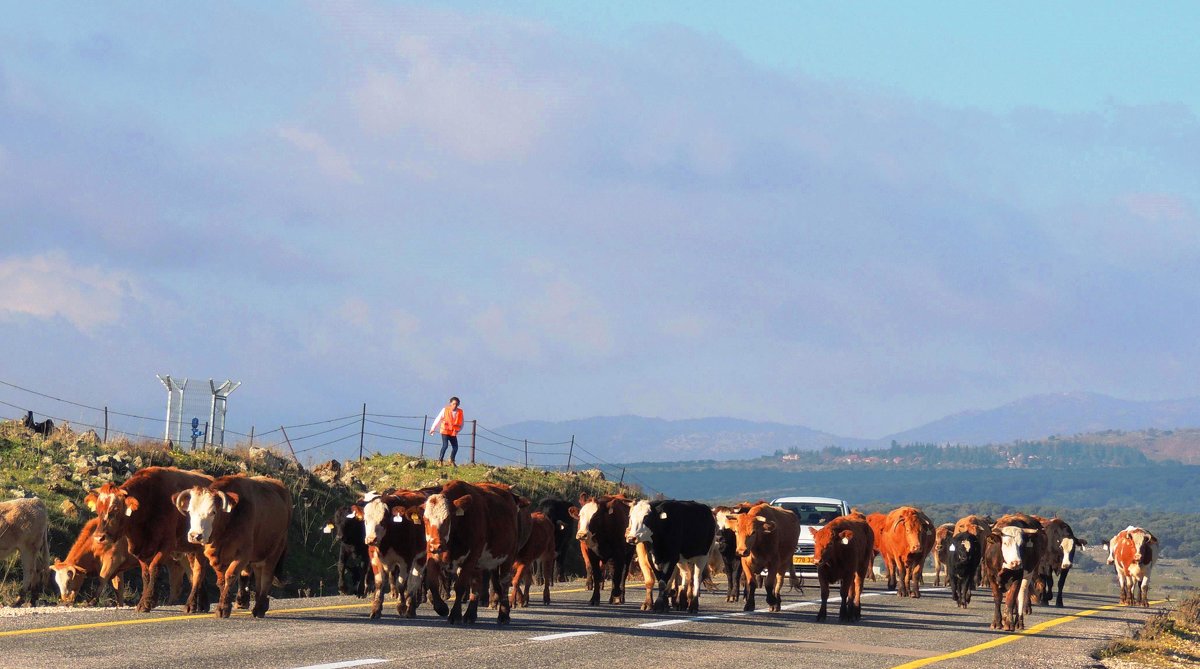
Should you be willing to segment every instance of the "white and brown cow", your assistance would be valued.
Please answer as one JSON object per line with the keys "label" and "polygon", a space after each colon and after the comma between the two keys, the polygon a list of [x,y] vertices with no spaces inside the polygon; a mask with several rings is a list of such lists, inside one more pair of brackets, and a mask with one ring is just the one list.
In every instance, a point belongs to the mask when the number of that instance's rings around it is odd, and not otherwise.
{"label": "white and brown cow", "polygon": [[19,552],[23,575],[20,593],[13,606],[20,606],[26,603],[34,606],[45,584],[46,574],[50,564],[48,545],[48,512],[39,498],[28,498],[0,502],[0,560],[5,560],[14,552]]}
{"label": "white and brown cow", "polygon": [[287,549],[287,537],[293,508],[291,494],[281,481],[268,477],[222,476],[206,487],[196,486],[173,495],[172,500],[178,512],[188,518],[187,537],[189,542],[203,547],[204,554],[216,574],[220,595],[217,617],[228,618],[232,610],[231,593],[239,576],[246,570],[250,572],[254,586],[255,603],[251,613],[256,617],[264,617],[269,607],[270,590]]}
{"label": "white and brown cow", "polygon": [[607,495],[595,498],[582,493],[579,500],[577,539],[581,542],[581,550],[589,575],[593,593],[588,605],[599,606],[604,570],[611,565],[613,582],[609,604],[623,604],[625,597],[625,582],[635,549],[627,543],[625,536],[632,501],[621,495]]}
{"label": "white and brown cow", "polygon": [[390,584],[397,599],[397,614],[410,618],[415,617],[425,582],[426,546],[424,523],[424,505],[428,497],[421,492],[397,491],[383,496],[372,496],[366,501],[352,506],[348,515],[363,523],[364,537],[375,586],[370,618],[380,618],[382,610],[384,583],[390,574],[393,580]]}
{"label": "white and brown cow", "polygon": [[1130,526],[1117,534],[1108,544],[1109,562],[1114,565],[1121,590],[1120,603],[1124,605],[1149,607],[1148,594],[1151,574],[1158,555],[1158,539],[1150,532],[1142,528]]}

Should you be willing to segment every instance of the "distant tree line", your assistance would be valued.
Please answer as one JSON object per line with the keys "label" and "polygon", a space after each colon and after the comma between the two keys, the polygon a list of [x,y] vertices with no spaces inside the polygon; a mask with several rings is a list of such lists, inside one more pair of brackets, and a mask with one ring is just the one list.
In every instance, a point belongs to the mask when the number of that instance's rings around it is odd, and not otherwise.
{"label": "distant tree line", "polygon": [[976,446],[921,443],[903,444],[893,441],[889,447],[880,449],[848,449],[833,445],[816,451],[793,448],[776,450],[772,459],[781,459],[790,466],[853,468],[940,467],[989,468],[1122,467],[1145,465],[1151,462],[1142,452],[1127,446],[1052,439],[1041,441],[1021,441],[1000,445]]}

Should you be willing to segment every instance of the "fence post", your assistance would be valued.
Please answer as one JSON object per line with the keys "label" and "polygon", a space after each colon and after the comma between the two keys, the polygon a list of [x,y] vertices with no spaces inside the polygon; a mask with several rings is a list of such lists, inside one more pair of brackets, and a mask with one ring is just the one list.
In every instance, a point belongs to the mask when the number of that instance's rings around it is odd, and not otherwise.
{"label": "fence post", "polygon": [[104,408],[104,430],[103,443],[107,443],[107,439],[109,427],[108,407],[106,405]]}
{"label": "fence post", "polygon": [[476,460],[476,442],[477,424],[477,420],[472,419],[472,424],[471,454],[470,459],[471,464],[475,464]]}
{"label": "fence post", "polygon": [[424,453],[426,437],[428,425],[428,417],[427,413],[424,417],[423,425],[421,433],[420,458],[424,460]]}
{"label": "fence post", "polygon": [[524,441],[524,463],[525,469],[529,467],[528,445],[528,441],[526,438]]}
{"label": "fence post", "polygon": [[255,428],[252,424],[251,429],[249,436],[249,445],[252,449],[254,442],[255,432]]}
{"label": "fence post", "polygon": [[571,439],[566,468],[567,472],[571,471],[571,467],[573,452],[575,441],[575,436],[572,434]]}
{"label": "fence post", "polygon": [[366,403],[363,403],[362,416],[360,427],[360,444],[358,461],[359,459],[360,463],[363,458],[363,446],[365,434]]}
{"label": "fence post", "polygon": [[289,448],[289,450],[292,454],[294,460],[299,464],[299,462],[293,447],[287,434],[285,428],[281,424],[280,429]]}
{"label": "fence post", "polygon": [[623,481],[625,474],[626,467],[622,467],[622,469],[620,477],[618,484],[619,486],[623,485]]}

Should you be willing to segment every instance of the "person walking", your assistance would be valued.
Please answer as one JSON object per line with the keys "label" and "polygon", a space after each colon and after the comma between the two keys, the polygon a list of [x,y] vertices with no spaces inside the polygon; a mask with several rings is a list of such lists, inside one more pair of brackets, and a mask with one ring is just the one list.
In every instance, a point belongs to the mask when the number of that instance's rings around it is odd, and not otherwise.
{"label": "person walking", "polygon": [[456,467],[455,459],[459,447],[457,435],[464,425],[463,411],[460,407],[460,401],[458,397],[451,397],[448,403],[438,414],[429,433],[432,435],[440,429],[442,440],[442,446],[437,464],[442,467],[447,449],[451,447],[450,465]]}

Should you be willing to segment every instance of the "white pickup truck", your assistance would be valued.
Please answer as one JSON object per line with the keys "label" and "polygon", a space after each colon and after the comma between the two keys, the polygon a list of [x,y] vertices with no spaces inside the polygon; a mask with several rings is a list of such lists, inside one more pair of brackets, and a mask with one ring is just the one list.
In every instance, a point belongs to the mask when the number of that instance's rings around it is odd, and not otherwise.
{"label": "white pickup truck", "polygon": [[814,557],[814,542],[808,528],[811,527],[819,529],[835,518],[850,513],[850,507],[846,501],[834,498],[801,496],[786,496],[771,501],[772,505],[788,509],[798,516],[801,526],[801,531],[796,550],[793,557],[793,564],[797,572],[815,577],[816,567]]}

